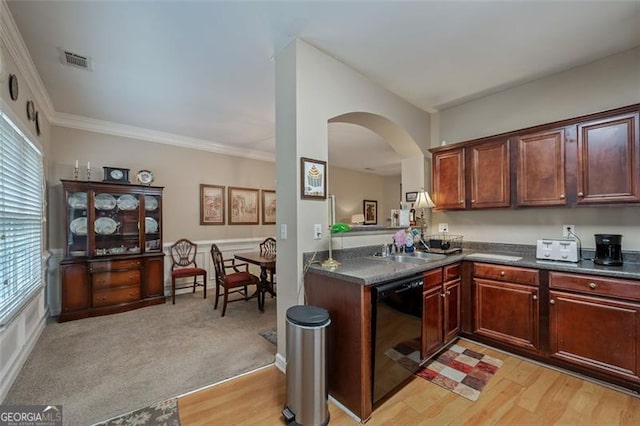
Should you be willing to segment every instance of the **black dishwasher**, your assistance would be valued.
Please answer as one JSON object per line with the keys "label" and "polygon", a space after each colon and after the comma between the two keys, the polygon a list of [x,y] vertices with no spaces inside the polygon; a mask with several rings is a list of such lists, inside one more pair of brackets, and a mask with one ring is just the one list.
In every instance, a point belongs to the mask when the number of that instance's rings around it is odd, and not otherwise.
{"label": "black dishwasher", "polygon": [[423,279],[421,274],[411,277],[374,285],[372,289],[372,392],[374,404],[386,396],[412,376],[418,368],[420,360],[423,296]]}

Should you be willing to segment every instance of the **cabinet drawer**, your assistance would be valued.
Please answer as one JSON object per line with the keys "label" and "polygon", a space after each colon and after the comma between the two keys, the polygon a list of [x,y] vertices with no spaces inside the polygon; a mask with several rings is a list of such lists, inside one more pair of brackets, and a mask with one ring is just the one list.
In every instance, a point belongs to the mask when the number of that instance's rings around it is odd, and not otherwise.
{"label": "cabinet drawer", "polygon": [[474,263],[474,276],[487,278],[495,280],[539,286],[539,274],[538,270],[507,266],[481,263]]}
{"label": "cabinet drawer", "polygon": [[141,270],[128,270],[130,271],[112,272],[104,272],[92,274],[92,285],[94,290],[105,289],[125,286],[138,285],[141,281]]}
{"label": "cabinet drawer", "polygon": [[640,281],[601,277],[585,275],[571,274],[556,272],[550,272],[549,277],[549,284],[551,288],[580,292],[586,294],[592,294],[632,300],[640,300]]}
{"label": "cabinet drawer", "polygon": [[93,307],[100,307],[135,301],[141,299],[141,292],[139,286],[133,286],[131,287],[125,287],[117,289],[95,291],[93,295]]}
{"label": "cabinet drawer", "polygon": [[458,264],[448,265],[443,268],[444,281],[447,281],[460,277],[461,269],[461,263],[456,263]]}
{"label": "cabinet drawer", "polygon": [[443,268],[438,268],[424,272],[423,276],[424,282],[424,288],[425,290],[434,286],[442,284],[443,274]]}
{"label": "cabinet drawer", "polygon": [[134,259],[132,260],[121,260],[111,261],[95,262],[90,264],[89,269],[91,273],[108,271],[119,270],[137,269],[141,268],[142,263],[140,259]]}

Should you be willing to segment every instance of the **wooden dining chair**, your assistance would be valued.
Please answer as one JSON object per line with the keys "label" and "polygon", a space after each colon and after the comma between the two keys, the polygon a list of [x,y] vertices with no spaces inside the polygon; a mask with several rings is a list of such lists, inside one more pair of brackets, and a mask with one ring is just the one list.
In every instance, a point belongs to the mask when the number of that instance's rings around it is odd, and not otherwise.
{"label": "wooden dining chair", "polygon": [[[236,263],[234,258],[224,259],[221,252],[216,244],[211,244],[211,255],[215,270],[216,278],[216,295],[214,309],[218,308],[218,302],[221,290],[224,292],[222,312],[222,317],[225,316],[227,304],[231,302],[243,300],[249,300],[248,286],[253,285],[258,285],[260,281],[258,277],[250,273],[248,269],[249,265],[246,263]],[[228,300],[228,296],[233,293],[241,293],[244,297],[240,299]]]}
{"label": "wooden dining chair", "polygon": [[[260,254],[264,256],[267,255],[276,255],[276,241],[273,237],[268,237],[259,244],[260,250]],[[274,275],[276,274],[276,270],[275,267],[268,269],[269,281],[271,289],[270,293],[272,297],[275,293],[275,285],[276,283]]]}
{"label": "wooden dining chair", "polygon": [[[204,297],[206,300],[207,270],[198,267],[195,259],[197,251],[197,244],[194,243],[187,239],[180,239],[170,247],[170,253],[172,261],[171,271],[172,291],[172,304],[175,304],[176,280],[182,278],[193,277],[193,292],[194,294],[197,286],[202,285],[204,288]],[[199,276],[203,276],[203,283],[201,284],[196,281]],[[188,288],[191,284],[187,286],[179,287],[177,289]]]}

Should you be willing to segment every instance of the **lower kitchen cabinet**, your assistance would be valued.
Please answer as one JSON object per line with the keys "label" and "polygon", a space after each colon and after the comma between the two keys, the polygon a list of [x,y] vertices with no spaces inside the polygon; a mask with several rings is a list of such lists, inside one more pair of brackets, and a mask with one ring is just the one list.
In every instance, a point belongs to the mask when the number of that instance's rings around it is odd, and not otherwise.
{"label": "lower kitchen cabinet", "polygon": [[550,272],[549,314],[549,332],[551,357],[601,373],[640,383],[640,292],[640,281],[610,279],[585,275]]}
{"label": "lower kitchen cabinet", "polygon": [[424,275],[423,311],[422,346],[422,359],[427,358],[437,352],[459,334],[461,329],[460,310],[461,299],[460,294],[460,263],[428,271]]}
{"label": "lower kitchen cabinet", "polygon": [[537,270],[479,263],[475,263],[473,275],[474,302],[474,334],[481,336],[519,348],[534,352],[539,352],[539,282]]}

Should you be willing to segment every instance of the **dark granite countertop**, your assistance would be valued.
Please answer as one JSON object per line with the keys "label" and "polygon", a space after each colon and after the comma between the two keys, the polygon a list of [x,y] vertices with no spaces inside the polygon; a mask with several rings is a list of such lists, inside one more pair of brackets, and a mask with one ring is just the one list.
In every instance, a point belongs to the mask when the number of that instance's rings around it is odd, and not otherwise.
{"label": "dark granite countertop", "polygon": [[[640,262],[637,261],[635,252],[630,255],[631,261],[625,260],[623,266],[605,266],[597,265],[591,260],[583,260],[577,263],[538,260],[535,256],[535,248],[528,246],[497,244],[493,245],[487,244],[464,249],[461,253],[451,254],[442,259],[426,261],[420,264],[412,263],[399,263],[383,258],[373,257],[376,247],[345,251],[333,257],[342,262],[338,268],[331,270],[324,268],[316,261],[309,266],[308,272],[322,275],[362,285],[370,285],[389,281],[422,273],[429,270],[465,260],[479,262],[556,271],[604,276],[614,278],[640,279]],[[483,257],[482,254],[515,257],[520,259],[509,260],[504,258]],[[582,257],[588,259],[588,253]]]}

